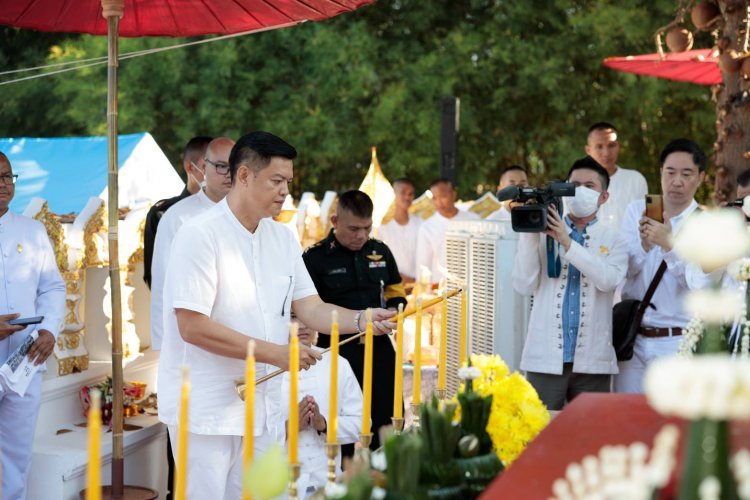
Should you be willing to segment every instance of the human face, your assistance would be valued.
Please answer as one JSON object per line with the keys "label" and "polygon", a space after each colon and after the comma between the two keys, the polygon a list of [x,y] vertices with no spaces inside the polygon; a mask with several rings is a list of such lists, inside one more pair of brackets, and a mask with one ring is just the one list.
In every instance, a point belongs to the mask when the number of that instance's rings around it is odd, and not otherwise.
{"label": "human face", "polygon": [[281,212],[284,203],[289,193],[289,185],[293,179],[293,161],[282,157],[272,157],[269,165],[257,172],[246,166],[240,167],[250,169],[247,176],[248,188],[247,197],[260,214],[261,218],[270,217],[277,217]]}
{"label": "human face", "polygon": [[[0,215],[4,214],[8,211],[9,205],[14,195],[14,185],[12,181],[7,184],[2,180],[0,180]],[[13,172],[9,161],[2,157],[0,157],[0,177],[12,176]]]}
{"label": "human face", "polygon": [[435,185],[430,190],[432,194],[432,200],[435,208],[442,216],[452,217],[455,213],[455,203],[457,195],[455,190],[448,182]]}
{"label": "human face", "polygon": [[334,229],[335,237],[339,244],[352,251],[357,251],[361,249],[368,240],[372,227],[372,217],[359,217],[346,210],[337,210],[337,213],[331,217],[331,222]]}
{"label": "human face", "polygon": [[207,196],[216,203],[225,197],[231,187],[231,177],[229,171],[228,161],[234,141],[222,138],[219,138],[212,141],[206,151],[205,164],[204,168],[206,185],[205,190]]}
{"label": "human face", "polygon": [[[576,187],[583,186],[603,194],[607,194],[603,186],[601,178],[595,171],[587,168],[580,168],[573,171],[570,176],[568,182],[573,183]],[[600,199],[600,205],[604,201]]]}
{"label": "human face", "polygon": [[509,186],[528,186],[528,180],[527,176],[525,172],[521,170],[514,170],[516,169],[505,172],[501,177],[498,186],[498,190],[502,189]]}
{"label": "human face", "polygon": [[203,182],[205,178],[205,152],[200,155],[193,158],[186,158],[183,165],[186,173],[189,176],[197,183],[199,184]]}
{"label": "human face", "polygon": [[748,185],[744,187],[740,185],[737,186],[737,199],[743,199],[747,196],[750,195],[750,182]]}
{"label": "human face", "polygon": [[395,203],[397,209],[406,210],[410,207],[415,197],[415,191],[414,186],[406,182],[399,182],[394,185],[395,196],[396,194]]}
{"label": "human face", "polygon": [[693,161],[692,155],[686,152],[674,152],[667,156],[660,171],[661,175],[661,185],[666,207],[678,210],[683,209],[689,205],[693,199],[698,188],[703,181],[705,176],[705,172],[700,172],[699,168]]}
{"label": "human face", "polygon": [[605,129],[603,130],[594,130],[589,134],[585,148],[586,153],[590,156],[606,169],[610,175],[614,174],[616,170],[616,166],[620,147],[617,134],[613,129]]}

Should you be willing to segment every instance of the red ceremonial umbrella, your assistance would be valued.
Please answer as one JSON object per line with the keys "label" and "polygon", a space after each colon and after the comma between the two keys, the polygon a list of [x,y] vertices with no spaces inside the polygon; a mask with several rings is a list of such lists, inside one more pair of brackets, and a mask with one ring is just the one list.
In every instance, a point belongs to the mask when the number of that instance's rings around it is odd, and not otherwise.
{"label": "red ceremonial umbrella", "polygon": [[718,58],[714,56],[711,49],[701,49],[667,54],[663,59],[657,54],[650,54],[621,57],[611,57],[604,60],[603,65],[612,69],[619,71],[679,81],[684,81],[704,85],[714,85],[722,82],[722,77],[718,64]]}
{"label": "red ceremonial umbrella", "polygon": [[111,498],[122,498],[125,493],[123,477],[123,425],[122,323],[118,241],[118,156],[117,148],[118,120],[117,101],[118,35],[129,37],[148,36],[191,36],[211,34],[229,34],[258,31],[288,26],[311,20],[323,20],[374,2],[376,0],[15,0],[2,2],[0,13],[0,25],[54,32],[72,32],[108,36],[108,93],[107,116],[108,156],[108,232],[112,313],[113,443]]}

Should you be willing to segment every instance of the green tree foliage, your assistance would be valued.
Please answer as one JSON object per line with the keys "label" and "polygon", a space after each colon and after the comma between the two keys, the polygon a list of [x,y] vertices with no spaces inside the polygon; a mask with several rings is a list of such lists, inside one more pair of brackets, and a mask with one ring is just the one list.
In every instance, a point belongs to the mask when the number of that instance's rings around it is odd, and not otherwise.
{"label": "green tree foliage", "polygon": [[[199,133],[235,137],[254,129],[268,129],[286,138],[300,150],[294,192],[341,189],[358,185],[369,163],[370,145],[376,145],[387,177],[412,176],[422,188],[438,173],[441,96],[454,95],[461,99],[461,129],[459,143],[460,195],[468,199],[496,185],[499,169],[514,162],[530,166],[533,183],[564,176],[573,160],[582,156],[587,126],[599,120],[613,121],[621,131],[621,165],[643,170],[653,191],[658,189],[658,151],[669,139],[680,136],[693,137],[708,151],[714,140],[714,109],[708,88],[617,73],[600,65],[606,56],[654,52],[653,32],[673,16],[674,0],[523,1],[493,0],[380,0],[373,5],[330,20],[122,61],[120,81],[120,128],[123,133],[150,131],[176,165],[185,140]],[[0,136],[26,136],[103,134],[106,129],[106,68],[102,66],[2,87]],[[107,54],[103,37],[44,35],[3,28],[0,32],[0,70]],[[173,44],[175,39],[122,39],[120,49],[125,52]]]}

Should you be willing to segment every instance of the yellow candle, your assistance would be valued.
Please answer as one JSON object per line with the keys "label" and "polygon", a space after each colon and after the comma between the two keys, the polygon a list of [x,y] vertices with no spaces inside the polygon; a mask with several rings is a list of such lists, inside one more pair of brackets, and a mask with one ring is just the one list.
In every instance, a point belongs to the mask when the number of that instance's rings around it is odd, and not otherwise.
{"label": "yellow candle", "polygon": [[397,320],[396,347],[396,355],[395,364],[393,418],[403,418],[403,358],[403,321],[404,317],[403,308],[403,304],[399,304]]}
{"label": "yellow candle", "polygon": [[189,395],[191,388],[187,367],[182,367],[182,374],[183,380],[181,392],[181,398],[179,410],[178,437],[178,450],[176,464],[176,469],[174,479],[174,498],[177,500],[185,500],[186,496],[186,481],[187,459],[188,437],[188,413]]}
{"label": "yellow candle", "polygon": [[421,403],[421,341],[422,319],[422,298],[417,296],[416,303],[416,318],[415,341],[415,345],[413,357],[414,365],[413,370],[413,389],[412,404],[417,405]]}
{"label": "yellow candle", "polygon": [[364,370],[363,383],[363,397],[362,434],[369,434],[371,430],[371,408],[372,386],[373,350],[373,336],[372,311],[368,308],[366,311],[367,324],[365,338]]}
{"label": "yellow candle", "polygon": [[467,291],[464,289],[461,295],[460,331],[459,348],[459,367],[465,366],[467,359]]}
{"label": "yellow candle", "polygon": [[[249,340],[247,346],[246,368],[245,377],[246,384],[245,389],[245,428],[243,457],[244,471],[246,472],[252,461],[253,457],[254,444],[253,440],[254,434],[254,406],[255,384],[255,363],[254,350],[255,344],[254,340]],[[243,481],[243,500],[248,500],[252,498],[248,488],[247,481]]]}
{"label": "yellow candle", "polygon": [[438,381],[438,390],[446,390],[447,339],[447,318],[448,314],[447,301],[447,293],[445,288],[442,289],[441,318],[440,346]]}
{"label": "yellow candle", "polygon": [[99,390],[92,390],[90,393],[90,407],[88,417],[88,451],[87,474],[86,500],[101,500],[101,483],[100,478],[101,470],[100,451],[101,429],[101,398]]}
{"label": "yellow candle", "polygon": [[299,352],[298,327],[297,323],[290,323],[290,337],[289,361],[290,383],[289,415],[288,422],[288,455],[290,464],[298,464],[298,440],[299,422],[298,389],[299,361]]}
{"label": "yellow candle", "polygon": [[329,409],[327,427],[327,442],[331,444],[336,443],[337,437],[337,412],[338,414],[337,403],[338,362],[339,350],[339,332],[338,313],[335,309],[332,313],[332,320],[330,336],[330,381],[329,404]]}

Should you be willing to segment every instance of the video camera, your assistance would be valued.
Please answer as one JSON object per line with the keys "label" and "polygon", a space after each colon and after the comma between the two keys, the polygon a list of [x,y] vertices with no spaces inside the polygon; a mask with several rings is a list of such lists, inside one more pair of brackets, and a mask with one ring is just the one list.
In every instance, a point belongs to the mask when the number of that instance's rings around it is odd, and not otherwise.
{"label": "video camera", "polygon": [[[511,208],[511,215],[512,229],[516,232],[524,232],[528,233],[543,232],[547,229],[548,206],[554,205],[558,213],[562,214],[562,197],[575,196],[575,187],[573,183],[553,181],[543,188],[513,186],[509,186],[498,191],[497,196],[498,202],[509,201],[525,204]],[[531,200],[535,203],[527,203]]]}

